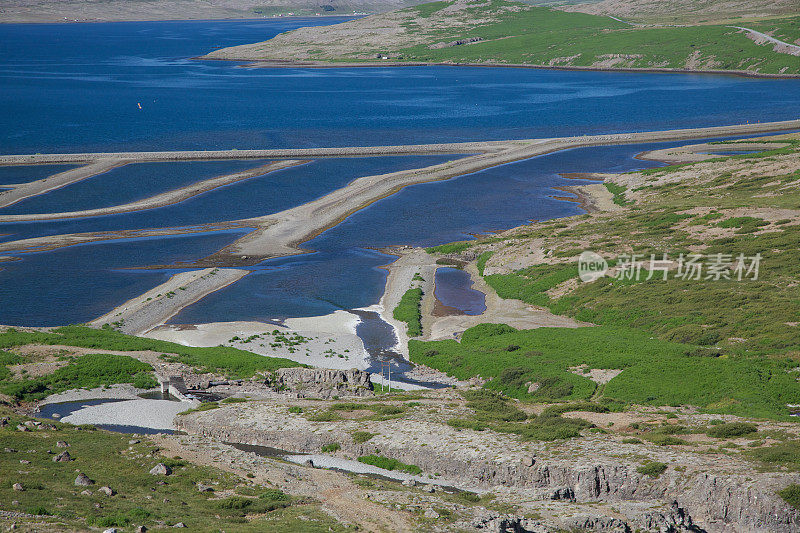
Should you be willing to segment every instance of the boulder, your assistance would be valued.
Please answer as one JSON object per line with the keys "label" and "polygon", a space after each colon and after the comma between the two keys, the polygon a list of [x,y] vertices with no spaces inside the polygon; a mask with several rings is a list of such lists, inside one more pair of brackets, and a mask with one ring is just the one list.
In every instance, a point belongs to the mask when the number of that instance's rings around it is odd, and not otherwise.
{"label": "boulder", "polygon": [[14,483],[12,487],[14,491],[16,491],[21,492],[25,490],[22,484],[20,483]]}
{"label": "boulder", "polygon": [[107,486],[104,486],[100,488],[99,487],[98,491],[110,497],[116,494],[116,491]]}
{"label": "boulder", "polygon": [[90,496],[93,494],[91,490],[85,489],[87,490],[83,490],[80,494],[86,496]]}
{"label": "boulder", "polygon": [[30,431],[30,430],[27,426],[20,424],[19,423],[16,427],[17,431],[21,431],[23,432]]}
{"label": "boulder", "polygon": [[438,519],[440,516],[438,512],[436,512],[433,508],[429,508],[424,512],[424,516],[425,518],[434,519]]}
{"label": "boulder", "polygon": [[162,463],[159,463],[153,467],[149,472],[150,474],[155,475],[164,475],[166,476],[171,474],[172,472],[171,468]]}
{"label": "boulder", "polygon": [[179,522],[172,527],[174,528],[185,528],[187,527],[183,522]]}
{"label": "boulder", "polygon": [[55,446],[59,448],[64,448],[69,447],[69,444],[67,442],[63,441],[57,441]]}
{"label": "boulder", "polygon": [[75,486],[90,486],[96,483],[83,473],[79,473],[74,482]]}
{"label": "boulder", "polygon": [[66,451],[66,450],[56,455],[51,459],[55,462],[68,462],[72,460],[72,459],[68,451]]}
{"label": "boulder", "polygon": [[143,525],[139,525],[135,530],[136,533],[144,533],[149,530]]}
{"label": "boulder", "polygon": [[401,484],[407,487],[412,487],[416,486],[416,481],[412,479],[405,479]]}
{"label": "boulder", "polygon": [[197,487],[199,492],[213,492],[214,488],[210,486],[206,485],[202,483],[197,483]]}
{"label": "boulder", "polygon": [[23,459],[19,460],[20,464],[31,464],[31,461]]}

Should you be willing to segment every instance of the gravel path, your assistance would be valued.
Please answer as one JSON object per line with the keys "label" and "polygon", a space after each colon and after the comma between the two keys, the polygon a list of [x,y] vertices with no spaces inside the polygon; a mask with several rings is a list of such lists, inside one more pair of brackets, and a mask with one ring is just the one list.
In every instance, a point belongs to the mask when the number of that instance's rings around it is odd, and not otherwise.
{"label": "gravel path", "polygon": [[798,45],[780,40],[767,34],[750,28],[735,26],[729,26],[729,27],[748,32],[756,43],[760,44],[765,41],[777,45],[774,51],[778,52],[787,53],[794,55],[800,55],[800,45]]}

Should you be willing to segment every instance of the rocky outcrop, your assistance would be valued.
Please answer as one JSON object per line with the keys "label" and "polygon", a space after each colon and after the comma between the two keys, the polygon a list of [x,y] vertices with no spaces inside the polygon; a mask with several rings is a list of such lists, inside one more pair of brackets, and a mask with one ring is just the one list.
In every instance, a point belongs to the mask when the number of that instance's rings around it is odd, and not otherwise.
{"label": "rocky outcrop", "polygon": [[[677,450],[656,450],[657,458],[675,465],[690,465],[679,469],[669,468],[656,479],[637,472],[641,459],[628,459],[622,446],[602,439],[566,442],[560,454],[549,453],[545,447],[527,451],[529,444],[520,443],[506,436],[472,432],[455,432],[446,426],[416,422],[413,426],[401,420],[368,427],[361,422],[316,423],[253,406],[254,411],[240,423],[230,423],[230,416],[218,410],[178,419],[179,427],[190,433],[225,441],[266,446],[302,453],[318,453],[320,447],[330,442],[341,443],[340,455],[355,457],[377,453],[419,466],[423,471],[441,473],[440,482],[467,489],[522,491],[534,499],[570,502],[603,502],[636,506],[642,504],[618,523],[604,522],[609,517],[599,516],[572,517],[578,522],[565,523],[563,527],[610,531],[641,530],[650,531],[785,532],[800,531],[800,513],[782,501],[776,492],[789,484],[800,482],[800,475],[785,473],[757,473],[743,461],[731,458],[719,459],[701,457]],[[350,435],[354,429],[369,430],[381,435],[363,443],[355,443]],[[525,524],[508,524],[500,531],[526,531]],[[638,447],[635,453],[649,453],[648,448]],[[425,446],[413,445],[413,441],[425,442]],[[575,453],[565,452],[575,445]]]}
{"label": "rocky outcrop", "polygon": [[277,370],[269,385],[276,389],[295,392],[300,398],[316,398],[327,399],[337,396],[371,396],[373,389],[369,373],[358,369],[340,370],[309,368],[283,368]]}

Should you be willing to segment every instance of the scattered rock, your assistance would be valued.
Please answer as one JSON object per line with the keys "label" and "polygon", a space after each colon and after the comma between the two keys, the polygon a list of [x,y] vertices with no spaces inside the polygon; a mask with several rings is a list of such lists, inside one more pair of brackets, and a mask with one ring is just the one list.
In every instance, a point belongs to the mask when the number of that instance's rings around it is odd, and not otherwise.
{"label": "scattered rock", "polygon": [[[141,442],[139,439],[132,439],[128,441],[129,446],[130,445],[134,445],[137,444]],[[145,526],[141,526],[139,527],[143,527]]]}
{"label": "scattered rock", "polygon": [[96,483],[83,473],[80,473],[76,478],[74,482],[75,486],[90,486]]}
{"label": "scattered rock", "polygon": [[415,481],[412,479],[407,479],[403,481],[402,484],[407,487],[412,487],[416,486],[416,481]]}
{"label": "scattered rock", "polygon": [[304,462],[304,464],[305,466],[314,468],[315,466],[313,460],[309,459]]}
{"label": "scattered rock", "polygon": [[149,472],[150,474],[155,475],[164,475],[166,476],[171,474],[172,472],[171,468],[162,463],[159,463],[153,467]]}
{"label": "scattered rock", "polygon": [[103,531],[103,533],[118,533],[119,530],[116,528],[111,527],[113,528],[109,528]]}
{"label": "scattered rock", "polygon": [[19,462],[22,464],[31,464],[31,461],[23,459],[22,458]]}
{"label": "scattered rock", "polygon": [[72,459],[68,451],[67,452],[66,450],[56,455],[51,459],[55,462],[68,462],[72,460]]}
{"label": "scattered rock", "polygon": [[67,442],[63,441],[57,441],[56,445],[55,446],[59,448],[65,448],[69,446],[69,445]]}
{"label": "scattered rock", "polygon": [[179,522],[172,527],[174,528],[185,528],[187,527],[183,522]]}
{"label": "scattered rock", "polygon": [[432,485],[428,485],[423,489],[427,492],[430,493],[434,493],[436,492],[436,488]]}
{"label": "scattered rock", "polygon": [[213,492],[214,488],[210,486],[201,483],[197,483],[197,487],[199,492]]}
{"label": "scattered rock", "polygon": [[86,496],[91,496],[93,494],[92,491],[91,491],[87,489],[87,490],[82,491],[80,494]]}
{"label": "scattered rock", "polygon": [[425,518],[434,519],[438,519],[440,516],[438,512],[436,512],[433,508],[429,508],[424,512],[424,516]]}
{"label": "scattered rock", "polygon": [[17,430],[20,431],[25,432],[30,430],[27,426],[20,424],[19,423],[16,427]]}
{"label": "scattered rock", "polygon": [[0,418],[0,427],[5,427],[9,425],[9,421],[8,417],[2,417],[4,418]]}
{"label": "scattered rock", "polygon": [[143,525],[139,525],[135,530],[136,533],[145,533],[148,529]]}
{"label": "scattered rock", "polygon": [[14,491],[16,491],[21,492],[25,490],[22,484],[20,483],[14,483],[12,487]]}
{"label": "scattered rock", "polygon": [[3,450],[7,453],[17,453],[18,450],[11,448],[6,448]]}
{"label": "scattered rock", "polygon": [[99,487],[98,491],[110,497],[115,495],[116,491],[107,486],[104,486],[100,488]]}

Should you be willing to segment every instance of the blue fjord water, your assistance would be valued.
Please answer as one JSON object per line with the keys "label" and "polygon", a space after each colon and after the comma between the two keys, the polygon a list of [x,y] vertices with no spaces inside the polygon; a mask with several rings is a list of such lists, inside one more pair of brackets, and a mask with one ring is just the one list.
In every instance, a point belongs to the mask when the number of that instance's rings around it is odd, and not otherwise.
{"label": "blue fjord water", "polygon": [[[310,69],[241,68],[237,63],[190,59],[217,47],[253,42],[299,26],[333,23],[333,18],[239,21],[143,22],[98,24],[0,25],[0,153],[340,146],[483,140],[649,130],[787,119],[800,116],[800,81],[729,76],[548,71],[525,69],[445,67]],[[185,309],[174,322],[196,322],[312,315],[376,303],[386,276],[378,267],[393,259],[374,250],[390,244],[436,244],[537,220],[580,213],[576,203],[555,199],[552,187],[577,183],[558,176],[560,172],[621,171],[655,165],[632,158],[649,145],[571,150],[503,166],[448,181],[413,186],[368,207],[303,246],[314,253],[263,262],[249,276]],[[20,261],[0,263],[0,324],[52,325],[88,320],[166,279],[173,270],[130,270],[137,267],[198,259],[233,241],[240,230],[166,238],[129,239],[24,255]],[[184,225],[261,215],[308,201],[361,175],[441,161],[445,158],[364,158],[318,161],[221,188],[169,207],[130,214],[51,222],[0,225],[3,240],[62,233]],[[89,180],[22,204],[17,209],[107,205],[138,196],[139,190],[106,187],[107,193],[93,199],[80,198]],[[189,176],[177,163],[167,180],[145,179],[148,192],[165,190]]]}

